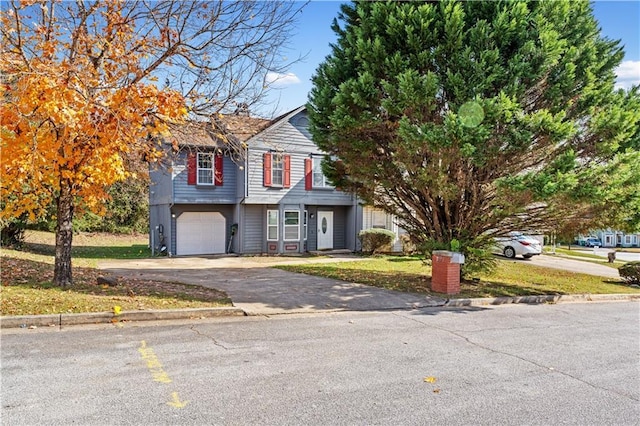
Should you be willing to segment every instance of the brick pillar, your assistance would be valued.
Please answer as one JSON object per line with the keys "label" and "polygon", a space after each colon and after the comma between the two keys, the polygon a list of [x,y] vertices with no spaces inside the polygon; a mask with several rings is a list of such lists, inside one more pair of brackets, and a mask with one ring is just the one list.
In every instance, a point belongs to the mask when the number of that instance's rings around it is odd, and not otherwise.
{"label": "brick pillar", "polygon": [[451,255],[435,254],[432,255],[432,271],[431,290],[435,292],[449,294],[458,294],[460,291],[460,263],[452,263],[452,259]]}

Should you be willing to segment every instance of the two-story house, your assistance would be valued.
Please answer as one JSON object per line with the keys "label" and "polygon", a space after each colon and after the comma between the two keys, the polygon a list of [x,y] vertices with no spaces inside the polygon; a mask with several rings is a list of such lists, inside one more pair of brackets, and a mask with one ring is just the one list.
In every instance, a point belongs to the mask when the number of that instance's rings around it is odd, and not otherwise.
{"label": "two-story house", "polygon": [[151,171],[150,204],[151,245],[157,250],[164,246],[170,255],[196,255],[229,253],[256,254],[264,253],[279,254],[321,250],[347,249],[353,251],[357,249],[357,235],[362,226],[362,209],[354,195],[345,193],[331,186],[324,176],[320,166],[323,155],[311,139],[305,107],[301,107],[272,121],[237,115],[223,117],[224,130],[210,123],[191,123],[175,128],[166,145],[172,152],[169,165]]}

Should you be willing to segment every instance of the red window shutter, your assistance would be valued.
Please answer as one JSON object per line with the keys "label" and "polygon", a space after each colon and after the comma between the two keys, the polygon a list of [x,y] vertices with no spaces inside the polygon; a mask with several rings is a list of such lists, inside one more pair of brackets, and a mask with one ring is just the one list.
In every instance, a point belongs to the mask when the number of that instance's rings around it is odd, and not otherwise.
{"label": "red window shutter", "polygon": [[305,160],[305,190],[312,190],[313,186],[313,159],[309,158],[308,158],[306,159]]}
{"label": "red window shutter", "polygon": [[272,184],[272,169],[271,162],[272,158],[270,153],[265,153],[263,156],[263,181],[264,186],[270,187]]}
{"label": "red window shutter", "polygon": [[284,167],[283,174],[284,174],[283,179],[283,187],[288,189],[291,185],[291,159],[290,155],[284,155],[283,162],[283,169]]}
{"label": "red window shutter", "polygon": [[188,185],[196,185],[197,179],[197,155],[194,153],[189,153],[187,156],[187,181]]}
{"label": "red window shutter", "polygon": [[215,186],[222,186],[223,184],[223,156],[219,154],[215,156],[214,173],[215,173],[214,182]]}

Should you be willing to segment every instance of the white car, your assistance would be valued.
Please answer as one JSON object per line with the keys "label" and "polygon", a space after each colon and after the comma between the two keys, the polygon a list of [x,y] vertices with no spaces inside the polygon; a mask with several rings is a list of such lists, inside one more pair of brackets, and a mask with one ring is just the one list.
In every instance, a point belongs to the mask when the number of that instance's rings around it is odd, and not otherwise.
{"label": "white car", "polygon": [[499,237],[495,239],[496,241],[495,251],[511,259],[519,255],[520,255],[526,259],[530,258],[535,255],[540,255],[543,250],[539,241],[533,237],[525,235],[521,233],[512,232],[508,237]]}

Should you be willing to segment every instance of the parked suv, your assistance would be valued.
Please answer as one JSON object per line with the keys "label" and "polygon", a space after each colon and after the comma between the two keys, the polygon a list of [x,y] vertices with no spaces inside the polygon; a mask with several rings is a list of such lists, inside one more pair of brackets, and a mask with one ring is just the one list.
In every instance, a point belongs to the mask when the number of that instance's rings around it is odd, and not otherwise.
{"label": "parked suv", "polygon": [[508,237],[500,237],[496,238],[495,252],[499,253],[508,258],[515,258],[518,254],[527,259],[535,255],[540,255],[543,250],[539,241],[533,237],[517,232],[511,232]]}
{"label": "parked suv", "polygon": [[586,247],[602,247],[602,243],[599,239],[595,238],[587,238],[584,242]]}

